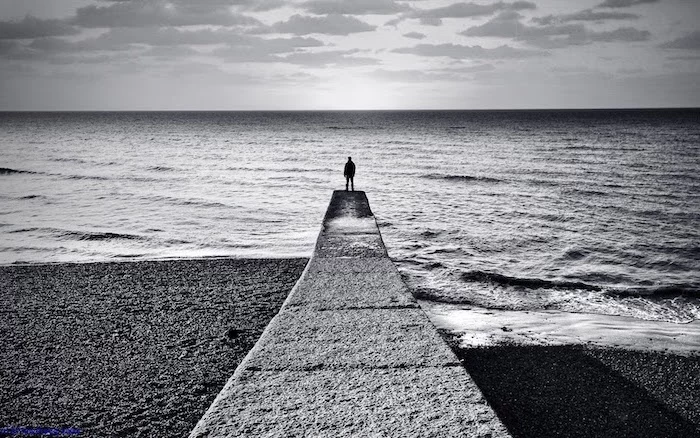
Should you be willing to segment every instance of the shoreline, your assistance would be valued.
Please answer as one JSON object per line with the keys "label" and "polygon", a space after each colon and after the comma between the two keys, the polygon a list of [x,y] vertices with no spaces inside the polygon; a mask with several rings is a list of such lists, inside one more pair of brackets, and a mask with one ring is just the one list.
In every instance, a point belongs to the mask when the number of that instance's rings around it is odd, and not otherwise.
{"label": "shoreline", "polygon": [[186,262],[190,261],[195,262],[209,260],[238,260],[242,261],[249,260],[271,260],[275,261],[280,260],[309,260],[309,256],[275,256],[275,255],[255,257],[228,255],[214,255],[210,256],[164,257],[132,258],[126,257],[122,258],[110,259],[81,260],[65,261],[44,261],[30,262],[21,261],[6,263],[0,263],[0,269],[12,267],[34,267],[64,265],[108,264],[131,263],[168,262],[175,262],[179,261]]}

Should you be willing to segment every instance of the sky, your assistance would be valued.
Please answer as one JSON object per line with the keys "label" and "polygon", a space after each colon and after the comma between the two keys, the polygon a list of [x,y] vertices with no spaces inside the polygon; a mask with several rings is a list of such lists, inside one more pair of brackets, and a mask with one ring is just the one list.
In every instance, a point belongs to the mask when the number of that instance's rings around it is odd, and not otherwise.
{"label": "sky", "polygon": [[318,110],[369,109],[483,109],[700,107],[700,0],[523,0],[505,1],[395,0],[0,0],[0,110]]}

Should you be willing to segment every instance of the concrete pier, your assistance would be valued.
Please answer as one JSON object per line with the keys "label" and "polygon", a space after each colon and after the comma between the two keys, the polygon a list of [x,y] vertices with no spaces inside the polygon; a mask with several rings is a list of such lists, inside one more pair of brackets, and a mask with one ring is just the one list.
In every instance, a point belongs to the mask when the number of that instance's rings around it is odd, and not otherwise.
{"label": "concrete pier", "polygon": [[472,380],[415,301],[389,258],[364,192],[334,191],[312,258],[281,309],[191,433],[190,438],[215,437],[284,437],[288,436],[369,437],[503,437],[510,436]]}

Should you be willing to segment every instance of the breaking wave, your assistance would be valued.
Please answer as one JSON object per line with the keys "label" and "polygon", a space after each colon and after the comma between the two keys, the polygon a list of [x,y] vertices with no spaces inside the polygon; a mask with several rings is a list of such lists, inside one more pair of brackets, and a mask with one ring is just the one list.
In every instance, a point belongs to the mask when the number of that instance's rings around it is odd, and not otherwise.
{"label": "breaking wave", "polygon": [[125,233],[105,232],[88,232],[70,231],[56,230],[61,237],[66,238],[83,241],[98,241],[121,240],[143,240],[144,237],[137,235]]}
{"label": "breaking wave", "polygon": [[476,181],[496,183],[502,181],[496,178],[485,177],[481,177],[466,175],[437,174],[427,174],[422,176],[422,178],[430,179],[434,180],[459,181],[465,182]]}
{"label": "breaking wave", "polygon": [[0,175],[22,174],[34,174],[37,172],[30,171],[13,169],[9,168],[0,168]]}
{"label": "breaking wave", "polygon": [[700,297],[700,285],[694,284],[677,284],[660,286],[624,287],[608,287],[577,281],[548,280],[535,278],[525,278],[513,277],[501,274],[481,271],[468,271],[460,274],[461,280],[465,282],[475,282],[490,283],[502,286],[510,286],[531,289],[554,289],[604,292],[609,295],[632,296],[662,296],[666,297],[681,296]]}
{"label": "breaking wave", "polygon": [[568,281],[556,281],[533,278],[524,278],[512,277],[500,274],[480,271],[469,271],[461,274],[461,280],[468,282],[488,282],[506,286],[517,286],[535,289],[569,289],[580,290],[599,291],[603,289],[598,286],[582,282]]}

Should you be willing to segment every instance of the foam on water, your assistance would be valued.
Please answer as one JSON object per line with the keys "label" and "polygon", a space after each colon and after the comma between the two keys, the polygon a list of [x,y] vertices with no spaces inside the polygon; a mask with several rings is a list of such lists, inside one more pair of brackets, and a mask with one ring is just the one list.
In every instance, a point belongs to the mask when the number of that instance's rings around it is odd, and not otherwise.
{"label": "foam on water", "polygon": [[698,354],[700,335],[700,321],[684,324],[678,324],[667,322],[653,322],[622,316],[613,316],[584,313],[571,313],[555,311],[495,311],[488,309],[438,304],[428,301],[422,301],[421,306],[426,309],[432,320],[438,327],[456,334],[462,348],[495,346],[509,344],[545,346],[579,344],[665,352],[688,355]]}

